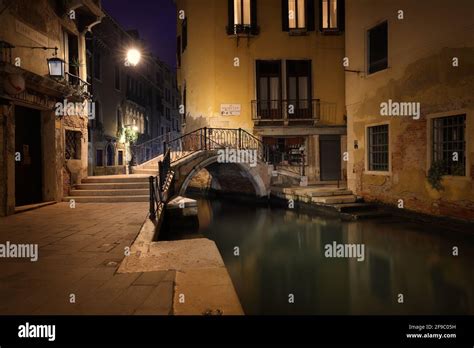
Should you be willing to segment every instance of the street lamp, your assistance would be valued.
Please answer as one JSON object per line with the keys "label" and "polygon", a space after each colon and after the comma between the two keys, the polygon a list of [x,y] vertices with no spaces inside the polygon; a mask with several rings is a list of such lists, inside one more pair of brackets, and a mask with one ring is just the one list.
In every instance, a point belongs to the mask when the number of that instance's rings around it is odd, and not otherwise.
{"label": "street lamp", "polygon": [[126,62],[130,65],[135,66],[139,63],[141,59],[141,55],[140,51],[135,48],[132,48],[127,51],[127,55]]}
{"label": "street lamp", "polygon": [[54,57],[47,60],[48,64],[49,73],[50,77],[55,78],[63,78],[64,76],[64,67],[65,63],[62,59],[55,57]]}

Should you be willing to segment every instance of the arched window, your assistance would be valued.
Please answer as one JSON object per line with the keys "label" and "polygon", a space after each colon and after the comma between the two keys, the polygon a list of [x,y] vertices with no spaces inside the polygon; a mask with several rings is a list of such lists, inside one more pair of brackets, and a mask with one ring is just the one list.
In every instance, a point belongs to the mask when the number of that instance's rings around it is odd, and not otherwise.
{"label": "arched window", "polygon": [[115,164],[115,151],[114,146],[110,143],[109,143],[106,148],[106,152],[107,166],[114,166]]}

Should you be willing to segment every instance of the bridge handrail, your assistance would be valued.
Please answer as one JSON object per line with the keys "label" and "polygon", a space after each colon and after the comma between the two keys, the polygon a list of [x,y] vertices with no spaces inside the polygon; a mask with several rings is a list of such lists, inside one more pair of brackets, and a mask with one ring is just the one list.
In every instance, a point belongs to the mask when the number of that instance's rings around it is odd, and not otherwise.
{"label": "bridge handrail", "polygon": [[171,162],[175,162],[190,155],[195,152],[203,150],[208,150],[229,147],[241,149],[256,149],[260,159],[267,162],[269,158],[268,154],[269,150],[267,146],[259,139],[242,128],[211,128],[203,127],[166,142],[163,147],[174,149],[175,154],[172,154]]}

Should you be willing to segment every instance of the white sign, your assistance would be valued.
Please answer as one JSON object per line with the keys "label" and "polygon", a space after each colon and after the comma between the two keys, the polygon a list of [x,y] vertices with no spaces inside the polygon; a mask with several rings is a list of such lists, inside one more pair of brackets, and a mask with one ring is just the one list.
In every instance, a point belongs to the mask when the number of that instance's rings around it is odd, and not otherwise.
{"label": "white sign", "polygon": [[241,104],[221,104],[221,115],[224,116],[239,116],[241,113]]}

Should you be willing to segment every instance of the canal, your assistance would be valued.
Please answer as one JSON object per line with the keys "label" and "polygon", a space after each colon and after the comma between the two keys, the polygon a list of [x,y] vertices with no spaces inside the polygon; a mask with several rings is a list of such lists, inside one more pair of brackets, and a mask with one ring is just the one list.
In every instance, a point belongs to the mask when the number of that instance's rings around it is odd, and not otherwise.
{"label": "canal", "polygon": [[[357,222],[343,222],[339,218],[247,203],[192,197],[198,199],[199,213],[199,228],[188,227],[180,233],[180,238],[206,237],[216,242],[246,314],[319,315],[379,314],[383,315],[404,314],[474,314],[474,239],[453,231],[442,231],[431,225],[417,223],[401,218],[381,219]],[[364,257],[326,257],[329,246],[340,245],[363,245]],[[453,256],[453,248],[458,248],[459,256]]]}

